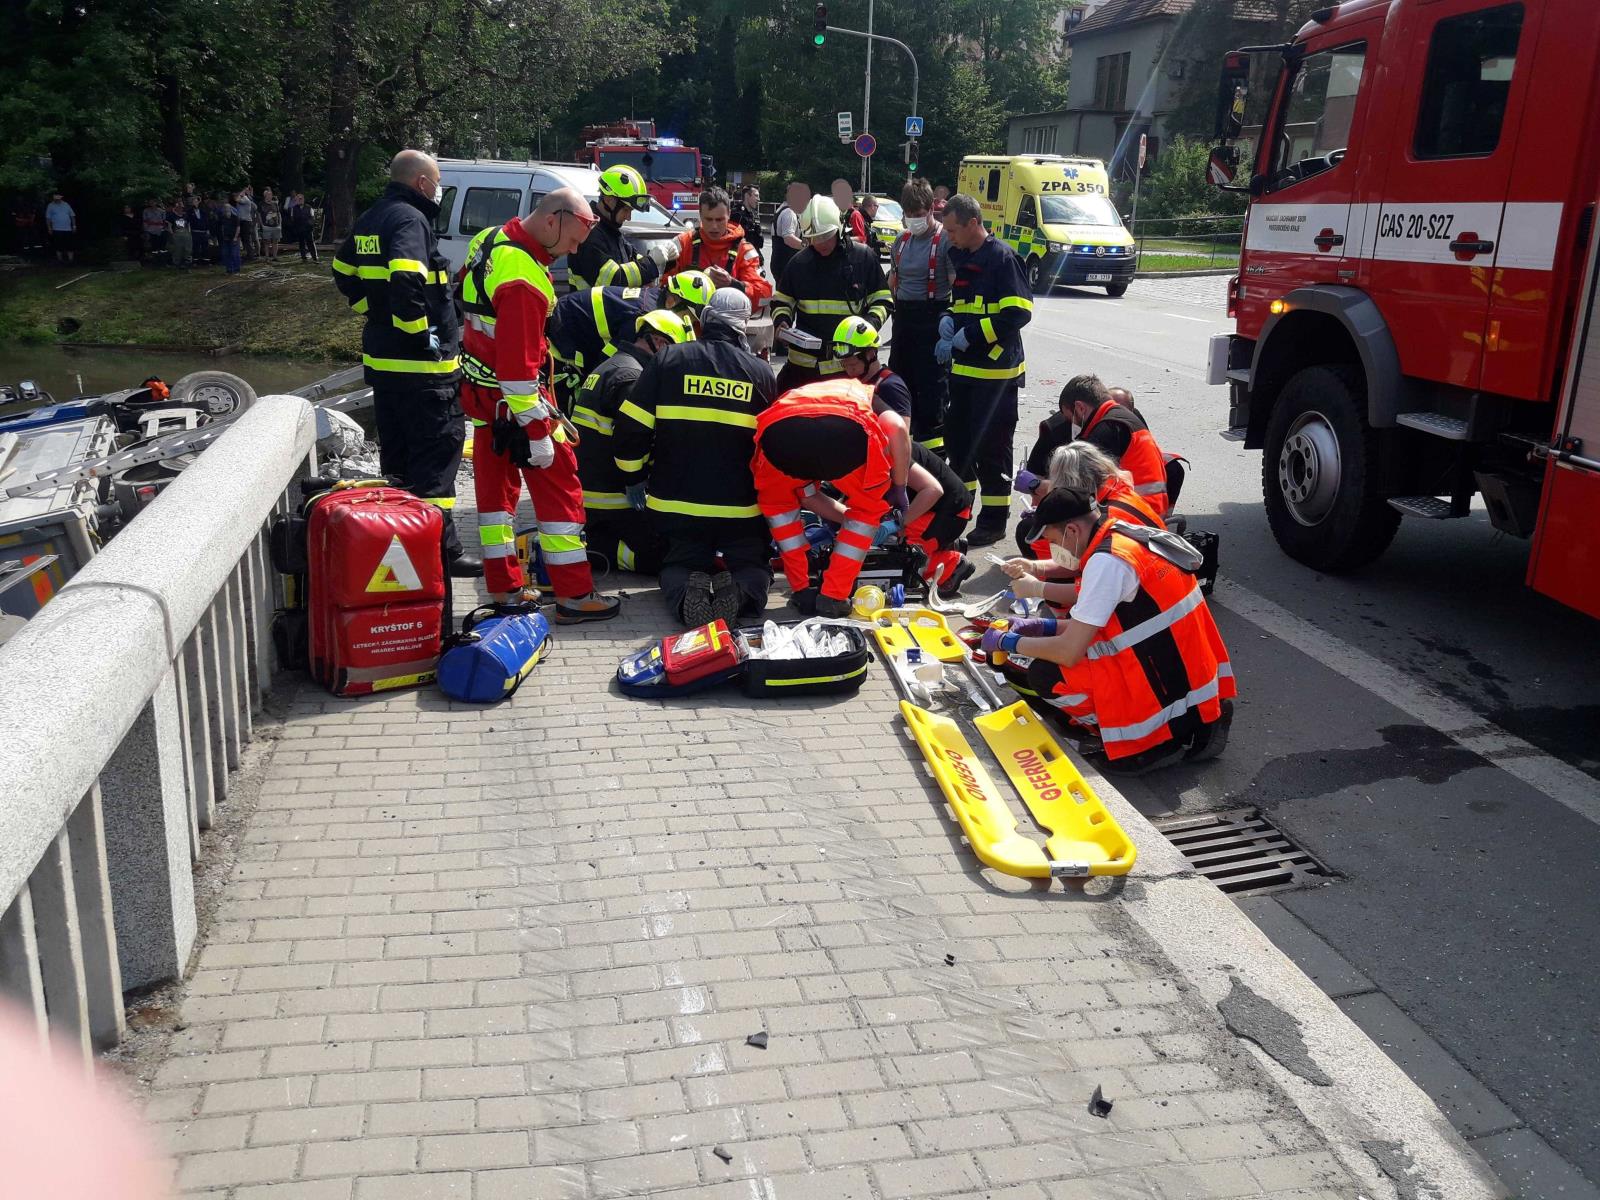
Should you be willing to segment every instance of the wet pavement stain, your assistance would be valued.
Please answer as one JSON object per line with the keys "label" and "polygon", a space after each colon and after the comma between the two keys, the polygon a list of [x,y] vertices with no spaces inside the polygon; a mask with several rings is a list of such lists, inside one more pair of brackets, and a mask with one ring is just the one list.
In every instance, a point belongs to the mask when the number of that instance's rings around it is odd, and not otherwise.
{"label": "wet pavement stain", "polygon": [[1278,799],[1302,799],[1404,778],[1434,787],[1462,772],[1489,765],[1482,756],[1457,744],[1450,736],[1420,724],[1396,724],[1379,728],[1382,746],[1307,751],[1276,758],[1264,764],[1246,788],[1232,799],[1256,802]]}
{"label": "wet pavement stain", "polygon": [[1485,711],[1487,719],[1542,750],[1593,776],[1600,778],[1600,705],[1591,704],[1562,708],[1551,706],[1505,706]]}

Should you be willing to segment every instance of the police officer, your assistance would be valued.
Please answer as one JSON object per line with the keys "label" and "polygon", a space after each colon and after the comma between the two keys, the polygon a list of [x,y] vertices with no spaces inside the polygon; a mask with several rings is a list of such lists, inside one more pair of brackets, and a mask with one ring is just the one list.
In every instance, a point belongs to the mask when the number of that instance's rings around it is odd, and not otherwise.
{"label": "police officer", "polygon": [[645,511],[633,504],[615,461],[614,432],[616,417],[623,403],[629,401],[646,364],[659,349],[689,340],[689,325],[677,313],[655,308],[636,317],[634,337],[620,341],[614,353],[585,379],[572,412],[573,423],[585,430],[576,451],[585,512],[585,537],[591,562],[600,561],[618,569],[653,575],[661,570],[664,545]]}
{"label": "police officer", "polygon": [[763,610],[771,583],[770,540],[758,506],[752,465],[757,417],[775,400],[778,388],[770,366],[749,350],[743,332],[751,310],[748,297],[733,288],[719,289],[702,311],[700,340],[663,348],[646,364],[630,398],[621,404],[614,425],[616,464],[626,485],[646,484],[644,502],[667,545],[659,583],[670,610],[691,626]]}
{"label": "police officer", "polygon": [[623,225],[632,213],[649,209],[651,201],[644,179],[634,167],[618,165],[601,172],[599,179],[599,198],[594,207],[600,219],[568,262],[569,286],[574,290],[616,285],[638,287],[653,283],[666,266],[676,260],[678,248],[676,240],[652,243],[648,251],[644,251],[623,232]]}
{"label": "police officer", "polygon": [[461,330],[450,292],[449,263],[438,249],[434,224],[441,192],[438,164],[429,154],[407,148],[396,155],[390,164],[390,181],[380,199],[359,217],[333,259],[334,282],[354,310],[366,316],[362,339],[365,381],[373,388],[381,470],[411,492],[444,510],[443,549],[449,574],[465,577],[482,574],[482,562],[464,554],[452,517],[456,475],[464,442],[464,418],[458,395]]}
{"label": "police officer", "polygon": [[861,242],[846,235],[837,203],[825,196],[815,196],[801,216],[800,231],[809,244],[790,260],[779,279],[770,312],[777,334],[791,327],[817,341],[815,350],[789,345],[786,364],[778,378],[783,391],[824,378],[835,378],[844,372],[841,362],[831,355],[831,338],[842,316],[861,315],[880,329],[892,310],[892,299],[877,255]]}
{"label": "police officer", "polygon": [[950,461],[980,502],[969,544],[983,547],[1003,539],[1008,521],[1012,481],[1012,446],[1018,415],[1018,391],[1025,382],[1025,357],[1020,331],[1032,318],[1033,300],[1022,264],[1008,246],[992,237],[983,222],[978,201],[968,194],[951,196],[941,217],[949,244],[952,274],[950,310],[940,320],[935,358],[950,365],[949,403],[946,419],[946,442]]}

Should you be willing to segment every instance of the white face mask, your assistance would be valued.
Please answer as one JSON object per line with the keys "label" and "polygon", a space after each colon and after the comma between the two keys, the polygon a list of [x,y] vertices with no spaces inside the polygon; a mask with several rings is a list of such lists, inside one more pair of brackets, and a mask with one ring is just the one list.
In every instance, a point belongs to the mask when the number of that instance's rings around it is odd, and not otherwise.
{"label": "white face mask", "polygon": [[444,188],[441,181],[435,183],[431,199],[436,205],[441,204],[444,196]]}
{"label": "white face mask", "polygon": [[1080,561],[1078,556],[1068,551],[1065,547],[1055,543],[1050,543],[1050,553],[1052,562],[1057,565],[1069,569],[1077,569]]}
{"label": "white face mask", "polygon": [[906,218],[905,225],[907,232],[915,236],[920,236],[927,232],[929,225],[929,219],[924,216]]}

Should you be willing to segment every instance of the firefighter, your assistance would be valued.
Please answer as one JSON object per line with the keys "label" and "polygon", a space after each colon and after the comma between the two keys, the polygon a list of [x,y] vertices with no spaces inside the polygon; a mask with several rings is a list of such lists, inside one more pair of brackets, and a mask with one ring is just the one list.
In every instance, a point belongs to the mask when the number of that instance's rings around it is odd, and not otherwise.
{"label": "firefighter", "polygon": [[[833,617],[847,616],[855,583],[885,514],[892,508],[902,520],[911,506],[907,490],[908,473],[894,464],[885,423],[901,424],[892,414],[875,414],[870,390],[852,379],[821,380],[786,392],[757,420],[754,471],[759,506],[769,525],[791,589],[793,605],[802,613]],[[824,483],[840,494],[843,510],[830,559],[819,588],[811,587],[808,545],[801,512],[821,496]]]}
{"label": "firefighter", "polygon": [[730,288],[718,290],[701,312],[701,338],[663,348],[646,363],[629,399],[621,404],[613,426],[616,463],[625,487],[644,487],[644,504],[666,545],[659,583],[670,610],[689,627],[763,611],[771,582],[770,544],[757,502],[751,462],[758,416],[778,395],[772,368],[748,349],[744,330],[751,311],[748,296]]}
{"label": "firefighter", "polygon": [[895,327],[889,366],[906,381],[912,398],[912,435],[916,441],[943,454],[945,446],[944,421],[947,402],[947,372],[934,358],[939,322],[949,306],[950,288],[949,241],[944,238],[942,224],[931,217],[932,192],[925,180],[911,180],[903,187],[901,203],[905,214],[905,233],[892,245],[890,283],[894,295]]}
{"label": "firefighter", "polygon": [[515,551],[513,519],[522,484],[526,484],[538,523],[538,547],[556,598],[554,618],[559,624],[608,619],[619,612],[620,600],[595,592],[582,538],[584,507],[574,448],[540,378],[546,359],[545,325],[556,300],[549,270],[552,259],[575,251],[596,219],[578,191],[564,187],[546,195],[529,215],[481,232],[469,248],[459,296],[468,324],[463,364],[467,378],[462,403],[474,425],[474,474],[487,588],[498,602],[523,598],[523,573]]}
{"label": "firefighter", "polygon": [[620,340],[630,337],[640,314],[660,306],[690,316],[697,313],[715,289],[705,272],[687,271],[667,277],[663,285],[641,288],[607,287],[568,293],[557,301],[554,313],[547,325],[547,334],[557,369],[555,377],[557,395],[564,412],[568,410],[582,380],[615,352]]}
{"label": "firefighter", "polygon": [[382,197],[360,217],[332,260],[335,284],[354,310],[366,316],[362,337],[365,382],[373,388],[381,470],[409,491],[443,509],[443,552],[450,575],[466,578],[483,573],[480,561],[464,554],[453,518],[456,476],[464,441],[459,385],[460,324],[450,292],[449,263],[439,251],[434,224],[441,188],[436,160],[419,150],[402,150],[391,162],[389,183]]}
{"label": "firefighter", "polygon": [[790,327],[817,340],[817,349],[810,350],[791,345],[779,381],[783,390],[842,374],[843,367],[836,358],[827,357],[832,335],[841,317],[855,314],[881,329],[893,306],[878,258],[864,244],[843,235],[839,208],[829,197],[817,196],[809,202],[801,219],[801,234],[810,243],[787,263],[774,294],[771,314],[777,334]]}
{"label": "firefighter", "polygon": [[634,338],[625,340],[583,383],[572,414],[573,423],[585,431],[577,448],[578,471],[583,487],[587,549],[590,557],[624,570],[653,575],[661,570],[663,545],[645,512],[633,506],[617,468],[613,436],[615,419],[622,404],[630,399],[646,363],[658,350],[687,341],[691,331],[679,314],[654,308],[636,317]]}
{"label": "firefighter", "polygon": [[744,227],[730,220],[730,198],[721,187],[712,187],[699,194],[699,228],[679,234],[674,265],[668,270],[668,275],[688,270],[704,270],[716,288],[734,287],[750,297],[753,311],[772,296],[772,286],[762,274],[760,254],[746,238]]}
{"label": "firefighter", "polygon": [[873,411],[881,416],[887,412],[896,419],[881,422],[890,439],[890,448],[897,474],[904,479],[912,461],[911,413],[912,399],[903,379],[882,364],[879,354],[881,336],[876,328],[862,316],[845,317],[834,330],[831,343],[834,357],[840,362],[846,377],[859,380],[872,388]]}
{"label": "firefighter", "polygon": [[980,502],[969,544],[987,546],[1003,539],[1008,521],[1012,480],[1012,445],[1018,414],[1018,391],[1025,382],[1025,358],[1020,331],[1031,319],[1033,302],[1022,264],[1008,246],[992,237],[984,225],[978,201],[965,193],[951,197],[941,218],[951,247],[952,290],[950,311],[941,317],[934,357],[950,364],[949,403],[946,419],[946,437],[950,460]]}
{"label": "firefighter", "polygon": [[645,180],[632,166],[618,165],[602,171],[599,177],[599,197],[594,206],[600,218],[568,263],[569,286],[574,290],[616,285],[638,287],[650,284],[677,258],[677,242],[670,240],[652,242],[645,251],[624,233],[623,226],[633,212],[647,210],[651,203]]}
{"label": "firefighter", "polygon": [[1237,690],[1228,653],[1195,577],[1166,540],[1193,552],[1174,535],[1113,520],[1088,493],[1058,488],[1046,496],[1035,513],[1032,531],[1049,543],[1054,562],[1081,571],[1081,581],[1069,617],[1025,620],[983,634],[983,650],[1031,657],[1027,683],[1077,727],[1098,735],[1111,768],[1138,772],[1181,758],[1197,761],[1216,757],[1226,745]]}

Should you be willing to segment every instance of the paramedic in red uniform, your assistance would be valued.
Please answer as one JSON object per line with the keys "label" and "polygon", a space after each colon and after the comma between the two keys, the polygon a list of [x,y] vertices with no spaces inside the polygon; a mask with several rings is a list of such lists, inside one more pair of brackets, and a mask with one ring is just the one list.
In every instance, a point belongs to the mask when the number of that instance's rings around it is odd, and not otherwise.
{"label": "paramedic in red uniform", "polygon": [[[910,506],[905,467],[895,467],[886,421],[899,430],[903,423],[891,414],[874,414],[871,389],[853,381],[837,379],[813,383],[785,393],[757,419],[754,470],[758,506],[767,520],[793,594],[792,604],[802,613],[833,617],[847,616],[855,583],[884,514],[892,508],[903,516]],[[801,512],[824,483],[831,483],[840,494],[845,512],[820,589],[810,587],[808,546]]]}
{"label": "paramedic in red uniform", "polygon": [[556,598],[555,621],[563,623],[608,619],[619,612],[619,599],[595,592],[582,538],[584,505],[574,449],[540,377],[546,358],[545,323],[556,302],[549,267],[554,258],[575,251],[596,219],[578,191],[566,187],[548,194],[530,215],[481,232],[469,250],[459,293],[467,324],[463,357],[463,408],[474,423],[474,475],[487,589],[501,602],[521,595],[525,578],[515,552],[513,521],[522,483],[526,484],[537,517],[539,549]]}
{"label": "paramedic in red uniform", "polygon": [[1154,541],[1174,535],[1111,519],[1087,493],[1056,488],[1039,505],[1029,532],[1049,542],[1054,562],[1082,572],[1077,598],[1067,619],[1034,618],[984,632],[982,649],[1031,657],[1027,682],[1079,728],[1098,734],[1111,767],[1138,772],[1182,758],[1193,761],[1216,757],[1226,744],[1237,689],[1228,655],[1195,576],[1161,553]]}
{"label": "paramedic in red uniform", "polygon": [[760,255],[746,238],[744,228],[730,219],[730,197],[721,187],[712,187],[701,193],[699,200],[699,227],[678,236],[676,260],[664,274],[669,275],[688,270],[701,270],[710,276],[715,288],[731,287],[741,291],[749,298],[753,309],[757,309],[772,296],[773,287],[762,273]]}

